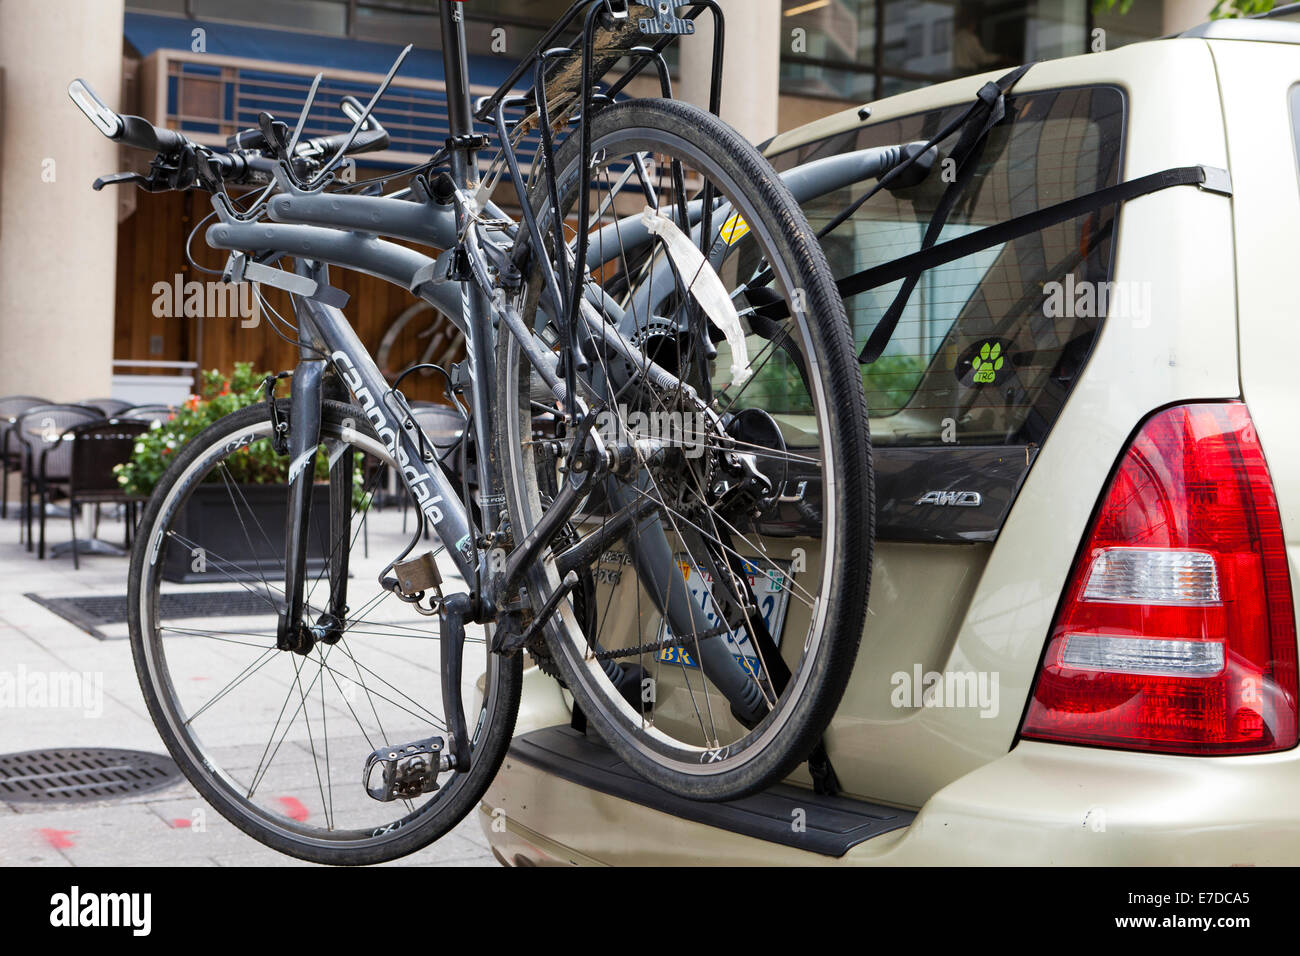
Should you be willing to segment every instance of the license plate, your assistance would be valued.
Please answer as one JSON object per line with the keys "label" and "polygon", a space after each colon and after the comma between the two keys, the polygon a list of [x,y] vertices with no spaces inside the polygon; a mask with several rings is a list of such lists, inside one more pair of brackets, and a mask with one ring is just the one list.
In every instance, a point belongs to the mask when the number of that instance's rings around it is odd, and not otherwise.
{"label": "license plate", "polygon": [[[779,647],[789,596],[789,562],[768,561],[763,568],[746,561],[744,570],[769,633]],[[704,612],[711,630],[718,622],[712,599],[713,580],[711,575],[692,566],[682,555],[678,561],[693,600]],[[760,674],[758,654],[745,626],[741,626],[723,636],[732,655],[753,674]],[[689,647],[672,647],[659,650],[658,661],[694,668],[698,666]],[[667,620],[662,620],[657,640],[663,640],[672,636]]]}

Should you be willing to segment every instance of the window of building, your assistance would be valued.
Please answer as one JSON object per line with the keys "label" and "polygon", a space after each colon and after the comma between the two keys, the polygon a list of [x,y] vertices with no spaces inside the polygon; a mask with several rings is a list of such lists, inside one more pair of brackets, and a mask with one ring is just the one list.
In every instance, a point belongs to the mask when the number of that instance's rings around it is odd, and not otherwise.
{"label": "window of building", "polygon": [[[1127,14],[1092,14],[1090,0],[782,0],[781,91],[788,94],[862,102],[960,76],[1032,61],[1084,53],[1094,46],[1096,29],[1103,29],[1102,43],[1107,49],[1160,34],[1160,4],[1135,4]],[[414,42],[419,48],[438,48],[437,0],[128,0],[127,9],[276,27],[390,43]],[[464,5],[471,52],[519,58],[535,46],[552,23],[571,5],[571,0],[475,0]],[[676,65],[676,45],[668,49],[669,65]]]}
{"label": "window of building", "polygon": [[1013,67],[1021,63],[1086,53],[1098,42],[1093,32],[1101,27],[1100,47],[1108,49],[1158,35],[1161,29],[1158,4],[1135,4],[1130,13],[1093,16],[1090,0],[782,0],[783,25],[782,92],[863,102],[969,74]]}

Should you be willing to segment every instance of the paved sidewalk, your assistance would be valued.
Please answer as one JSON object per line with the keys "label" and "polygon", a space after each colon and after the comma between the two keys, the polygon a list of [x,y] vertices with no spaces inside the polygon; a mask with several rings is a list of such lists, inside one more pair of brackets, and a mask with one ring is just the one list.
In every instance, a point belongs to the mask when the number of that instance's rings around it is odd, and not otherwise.
{"label": "paved sidewalk", "polygon": [[[0,698],[0,755],[23,751],[76,747],[113,747],[167,753],[146,712],[126,639],[99,640],[24,596],[34,592],[44,596],[125,595],[127,558],[83,555],[80,570],[74,571],[70,554],[41,561],[18,543],[19,523],[12,517],[0,523],[0,680],[16,681],[20,675],[91,674],[93,687],[102,674],[102,713],[90,713],[86,707],[35,706],[11,693],[8,702]],[[299,865],[299,861],[280,855],[243,834],[203,802],[184,778],[163,790],[132,798],[56,808],[0,802],[0,865],[103,866],[160,865],[190,866]],[[452,833],[425,850],[399,861],[395,865],[496,865],[473,814]],[[54,519],[46,532],[53,543],[68,539],[67,520]],[[99,536],[107,541],[121,541],[122,524],[104,521]]]}

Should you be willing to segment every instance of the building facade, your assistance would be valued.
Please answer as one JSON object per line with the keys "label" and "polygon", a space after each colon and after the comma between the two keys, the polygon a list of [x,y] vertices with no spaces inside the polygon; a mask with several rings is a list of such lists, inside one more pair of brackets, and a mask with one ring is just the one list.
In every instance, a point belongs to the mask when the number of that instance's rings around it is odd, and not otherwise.
{"label": "building facade", "polygon": [[[394,141],[362,174],[420,163],[446,135],[434,0],[0,0],[0,355],[0,394],[29,393],[66,401],[135,388],[141,383],[182,390],[194,367],[229,369],[237,358],[271,370],[292,366],[294,350],[233,297],[212,306],[208,276],[190,266],[185,253],[188,237],[210,210],[202,195],[93,194],[88,185],[95,176],[148,161],[101,138],[66,99],[68,80],[82,75],[112,104],[217,146],[236,130],[253,126],[261,109],[293,120],[317,70],[324,73],[320,102],[327,105],[347,93],[367,98],[404,42],[417,47],[377,112]],[[1136,0],[1127,14],[1097,12],[1087,0],[718,0],[728,15],[722,115],[755,142],[837,110],[957,76],[1124,44],[1184,29],[1204,19],[1212,0]],[[475,0],[465,5],[476,89],[490,93],[571,0]],[[388,340],[395,367],[436,316],[410,316],[408,333],[392,330],[416,303],[409,295],[370,278],[340,273],[337,283],[353,295],[349,312],[364,342],[376,351]],[[678,94],[697,103],[706,100],[711,30],[701,26],[701,37],[681,45],[670,61]],[[312,114],[308,133],[336,132],[345,121],[326,108]],[[196,237],[191,251],[197,265],[218,269],[222,260]]]}

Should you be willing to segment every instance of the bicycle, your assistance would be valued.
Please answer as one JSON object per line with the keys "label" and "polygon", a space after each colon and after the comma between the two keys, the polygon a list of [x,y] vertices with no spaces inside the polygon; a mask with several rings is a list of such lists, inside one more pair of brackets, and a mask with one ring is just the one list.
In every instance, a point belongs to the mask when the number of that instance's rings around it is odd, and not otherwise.
{"label": "bicycle", "polygon": [[[412,363],[421,366],[420,375],[430,378],[436,374],[433,367],[448,364],[463,353],[463,345],[459,331],[453,322],[427,302],[417,301],[396,315],[386,329],[375,352],[375,359],[386,379],[393,381]],[[414,363],[406,361],[414,351],[420,355]],[[404,331],[409,333],[403,338]]]}
{"label": "bicycle", "polygon": [[[345,99],[349,134],[302,140],[314,84],[294,129],[266,114],[219,152],[106,106],[79,80],[69,88],[74,101],[110,139],[156,153],[147,176],[125,172],[95,182],[210,192],[214,209],[205,241],[228,254],[223,277],[288,291],[294,319],[265,313],[300,349],[287,401],[266,380],[265,399],[225,417],[178,450],[142,516],[130,567],[130,635],[138,675],[153,721],[187,779],[225,816],[259,841],[306,860],[345,864],[375,863],[417,850],[445,833],[474,807],[505,756],[518,710],[525,654],[569,691],[576,709],[629,765],[664,789],[702,800],[737,799],[788,775],[816,749],[849,678],[865,620],[874,519],[870,440],[861,379],[841,299],[820,247],[789,190],[755,149],[717,118],[724,23],[714,0],[577,0],[496,93],[471,105],[460,3],[439,6],[451,133],[444,147],[386,196],[378,180],[331,187],[340,162],[388,143],[373,109],[403,61],[405,50],[367,105]],[[347,322],[329,266],[360,270],[407,288],[459,326],[468,357],[449,369],[417,363],[389,383]],[[663,50],[708,11],[716,21],[710,112],[674,101]],[[437,450],[415,423],[399,384],[416,370],[436,372],[466,423],[456,449]],[[381,481],[392,472],[421,519],[408,542],[387,523]],[[651,67],[663,98],[620,99],[629,81]],[[224,512],[193,512],[203,485],[225,489]],[[502,177],[515,187],[518,222],[490,199]],[[215,580],[225,591],[164,577],[175,553],[200,582]],[[540,141],[530,174],[523,174],[517,150],[530,133]],[[224,625],[208,627],[195,596],[224,605]],[[238,559],[211,544],[236,531],[250,557]],[[428,525],[441,546],[413,556]],[[443,250],[435,259],[391,238]],[[465,648],[483,665],[466,674]],[[485,172],[479,154],[496,143]]]}

